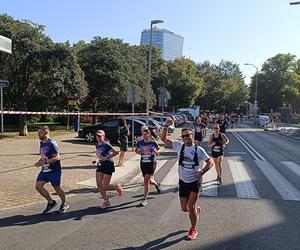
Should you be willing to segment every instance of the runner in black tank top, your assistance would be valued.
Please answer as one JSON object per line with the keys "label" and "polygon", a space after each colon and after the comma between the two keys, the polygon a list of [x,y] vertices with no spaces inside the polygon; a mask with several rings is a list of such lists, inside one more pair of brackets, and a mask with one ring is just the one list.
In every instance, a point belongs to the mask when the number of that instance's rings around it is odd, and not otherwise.
{"label": "runner in black tank top", "polygon": [[222,169],[223,149],[223,147],[229,143],[229,139],[225,136],[225,134],[219,132],[220,128],[221,127],[217,124],[216,123],[213,127],[213,132],[209,139],[208,146],[212,148],[212,155],[215,165],[217,174],[217,178],[216,181],[220,184],[222,183],[221,179]]}

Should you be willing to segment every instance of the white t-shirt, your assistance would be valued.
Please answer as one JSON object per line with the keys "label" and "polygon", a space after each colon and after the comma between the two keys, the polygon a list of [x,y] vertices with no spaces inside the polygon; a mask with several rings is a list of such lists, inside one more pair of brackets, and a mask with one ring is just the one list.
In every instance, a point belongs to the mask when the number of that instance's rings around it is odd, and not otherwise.
{"label": "white t-shirt", "polygon": [[[179,179],[187,183],[190,183],[195,181],[198,179],[195,177],[195,173],[200,171],[202,168],[202,161],[204,161],[210,158],[209,156],[202,147],[198,146],[197,147],[197,153],[199,166],[195,166],[194,158],[195,152],[195,145],[193,144],[194,145],[189,147],[185,146],[184,153],[184,160],[182,166],[179,165],[178,168]],[[176,139],[173,143],[173,148],[176,152],[179,160],[180,154],[183,143],[177,140]]]}

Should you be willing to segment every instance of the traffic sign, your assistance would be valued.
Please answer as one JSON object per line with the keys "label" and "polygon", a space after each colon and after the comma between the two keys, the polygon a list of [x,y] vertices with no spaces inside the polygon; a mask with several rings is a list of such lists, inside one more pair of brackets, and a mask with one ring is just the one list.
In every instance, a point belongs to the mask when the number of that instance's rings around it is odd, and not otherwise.
{"label": "traffic sign", "polygon": [[128,90],[127,93],[127,103],[138,103],[140,98],[140,92],[137,90],[132,88]]}
{"label": "traffic sign", "polygon": [[9,82],[5,80],[0,80],[0,87],[9,87]]}
{"label": "traffic sign", "polygon": [[12,43],[11,39],[8,38],[0,35],[0,51],[3,51],[8,53],[12,53]]}

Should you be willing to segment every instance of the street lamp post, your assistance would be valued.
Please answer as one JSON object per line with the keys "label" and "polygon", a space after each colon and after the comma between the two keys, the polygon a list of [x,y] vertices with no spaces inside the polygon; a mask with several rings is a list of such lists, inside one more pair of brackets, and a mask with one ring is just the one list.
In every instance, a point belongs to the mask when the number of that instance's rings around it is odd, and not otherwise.
{"label": "street lamp post", "polygon": [[254,103],[255,113],[256,113],[258,108],[257,101],[257,91],[258,75],[258,67],[257,67],[254,65],[250,63],[246,63],[243,65],[251,66],[255,68],[256,68],[256,78],[255,93],[255,98]]}
{"label": "street lamp post", "polygon": [[151,81],[151,66],[152,48],[152,34],[153,26],[154,24],[163,23],[163,20],[151,20],[150,31],[150,36],[149,51],[148,68],[148,77],[147,94],[146,112],[147,114],[147,125],[149,125],[149,117],[150,103],[150,99]]}
{"label": "street lamp post", "polygon": [[290,2],[290,5],[299,5],[300,3],[300,2]]}

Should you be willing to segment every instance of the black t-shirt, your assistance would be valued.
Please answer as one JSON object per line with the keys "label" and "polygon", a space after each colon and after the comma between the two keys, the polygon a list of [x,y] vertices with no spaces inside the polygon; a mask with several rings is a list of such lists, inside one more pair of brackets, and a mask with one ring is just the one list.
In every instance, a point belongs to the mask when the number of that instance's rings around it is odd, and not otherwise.
{"label": "black t-shirt", "polygon": [[220,132],[223,133],[225,133],[227,126],[228,128],[228,123],[225,119],[223,120],[219,119],[217,122],[218,125],[219,123],[220,128]]}

